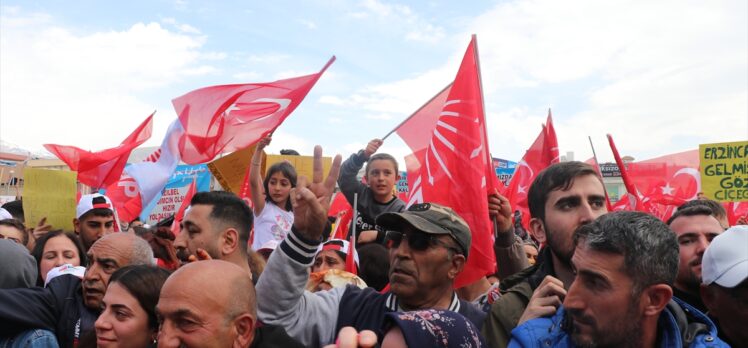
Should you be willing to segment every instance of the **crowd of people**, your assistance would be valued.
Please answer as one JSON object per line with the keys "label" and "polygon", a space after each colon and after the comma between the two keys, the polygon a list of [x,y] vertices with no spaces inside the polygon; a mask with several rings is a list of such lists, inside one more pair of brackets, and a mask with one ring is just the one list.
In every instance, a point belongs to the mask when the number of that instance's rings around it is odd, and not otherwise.
{"label": "crowd of people", "polygon": [[[496,191],[486,197],[494,229],[495,271],[464,287],[454,287],[471,254],[472,232],[466,221],[450,207],[431,202],[407,205],[394,194],[399,171],[397,161],[389,154],[377,153],[383,141],[376,139],[344,161],[337,155],[326,177],[322,171],[322,148],[314,149],[314,172],[311,178],[299,175],[290,163],[276,163],[260,174],[263,152],[271,138],[261,139],[250,163],[250,203],[227,191],[198,192],[192,198],[176,235],[166,226],[148,226],[135,221],[118,233],[112,202],[102,193],[83,195],[77,205],[73,231],[56,230],[44,222],[25,221],[20,201],[4,204],[0,216],[0,347],[547,347],[709,347],[748,347],[748,225],[729,226],[722,205],[704,198],[682,204],[667,222],[641,212],[608,212],[603,181],[591,165],[575,161],[553,164],[538,174],[527,192],[531,223],[523,227],[508,200]],[[355,210],[353,240],[335,239],[328,211],[336,185]],[[364,181],[356,179],[365,164]]]}

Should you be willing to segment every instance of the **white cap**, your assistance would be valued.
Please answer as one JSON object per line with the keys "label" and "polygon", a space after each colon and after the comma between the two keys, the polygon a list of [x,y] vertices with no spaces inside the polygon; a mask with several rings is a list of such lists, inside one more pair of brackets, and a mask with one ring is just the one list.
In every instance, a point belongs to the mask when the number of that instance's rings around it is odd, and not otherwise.
{"label": "white cap", "polygon": [[748,278],[748,225],[737,225],[727,230],[713,239],[703,255],[702,262],[702,283],[708,285],[714,282],[723,287],[732,288],[738,285]]}
{"label": "white cap", "polygon": [[270,250],[272,251],[276,249],[279,244],[278,240],[272,239],[262,244],[262,246],[256,251],[266,250]]}
{"label": "white cap", "polygon": [[4,208],[0,208],[0,220],[11,219],[13,218],[11,214],[5,209]]}
{"label": "white cap", "polygon": [[[111,200],[106,196],[98,193],[83,195],[80,199],[76,208],[76,219],[80,219],[80,217],[89,211],[94,209],[101,208],[107,209],[114,210]],[[93,199],[97,197],[104,197],[106,203],[94,204]]]}
{"label": "white cap", "polygon": [[46,287],[49,282],[53,279],[59,276],[66,274],[71,274],[81,279],[83,279],[85,272],[85,267],[79,266],[74,266],[70,264],[66,264],[61,266],[53,268],[48,271],[46,280],[44,286]]}

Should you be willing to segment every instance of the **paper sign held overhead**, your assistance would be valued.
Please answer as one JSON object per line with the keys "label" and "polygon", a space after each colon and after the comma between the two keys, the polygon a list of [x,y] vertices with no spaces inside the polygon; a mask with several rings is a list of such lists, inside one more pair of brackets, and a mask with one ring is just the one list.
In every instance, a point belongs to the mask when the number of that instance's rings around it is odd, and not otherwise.
{"label": "paper sign held overhead", "polygon": [[77,174],[71,171],[49,170],[30,168],[25,168],[24,175],[23,206],[27,226],[35,226],[43,217],[47,217],[47,223],[52,225],[56,229],[62,229],[68,231],[73,231],[73,222],[76,212],[76,180]]}

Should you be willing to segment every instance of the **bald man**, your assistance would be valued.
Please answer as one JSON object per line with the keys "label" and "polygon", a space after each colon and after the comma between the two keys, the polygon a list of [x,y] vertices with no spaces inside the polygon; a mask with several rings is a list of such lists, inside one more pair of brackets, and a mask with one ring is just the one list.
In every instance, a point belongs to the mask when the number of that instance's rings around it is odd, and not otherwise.
{"label": "bald man", "polygon": [[264,326],[255,330],[257,319],[255,290],[248,273],[241,267],[229,262],[220,260],[209,260],[185,265],[171,275],[163,286],[156,310],[161,323],[158,341],[158,347],[261,347],[267,345],[287,347],[303,347],[299,343],[290,338],[281,328]]}
{"label": "bald man", "polygon": [[0,290],[0,330],[0,337],[11,336],[28,329],[44,329],[54,332],[61,347],[75,347],[80,338],[93,331],[95,322],[101,310],[103,297],[112,273],[122,267],[129,265],[155,265],[151,248],[146,241],[132,234],[122,233],[106,234],[96,241],[88,251],[88,264],[82,280],[71,274],[62,275],[51,280],[45,288],[12,289]]}

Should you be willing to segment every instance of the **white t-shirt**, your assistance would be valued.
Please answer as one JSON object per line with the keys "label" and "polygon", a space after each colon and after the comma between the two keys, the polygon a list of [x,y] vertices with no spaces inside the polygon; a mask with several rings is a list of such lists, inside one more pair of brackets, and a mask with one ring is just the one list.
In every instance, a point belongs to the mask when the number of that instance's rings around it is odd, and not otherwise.
{"label": "white t-shirt", "polygon": [[264,244],[270,240],[282,241],[291,230],[293,224],[294,216],[292,211],[286,211],[280,208],[272,202],[266,201],[264,209],[259,216],[254,216],[254,239],[252,245],[252,250],[258,250]]}

